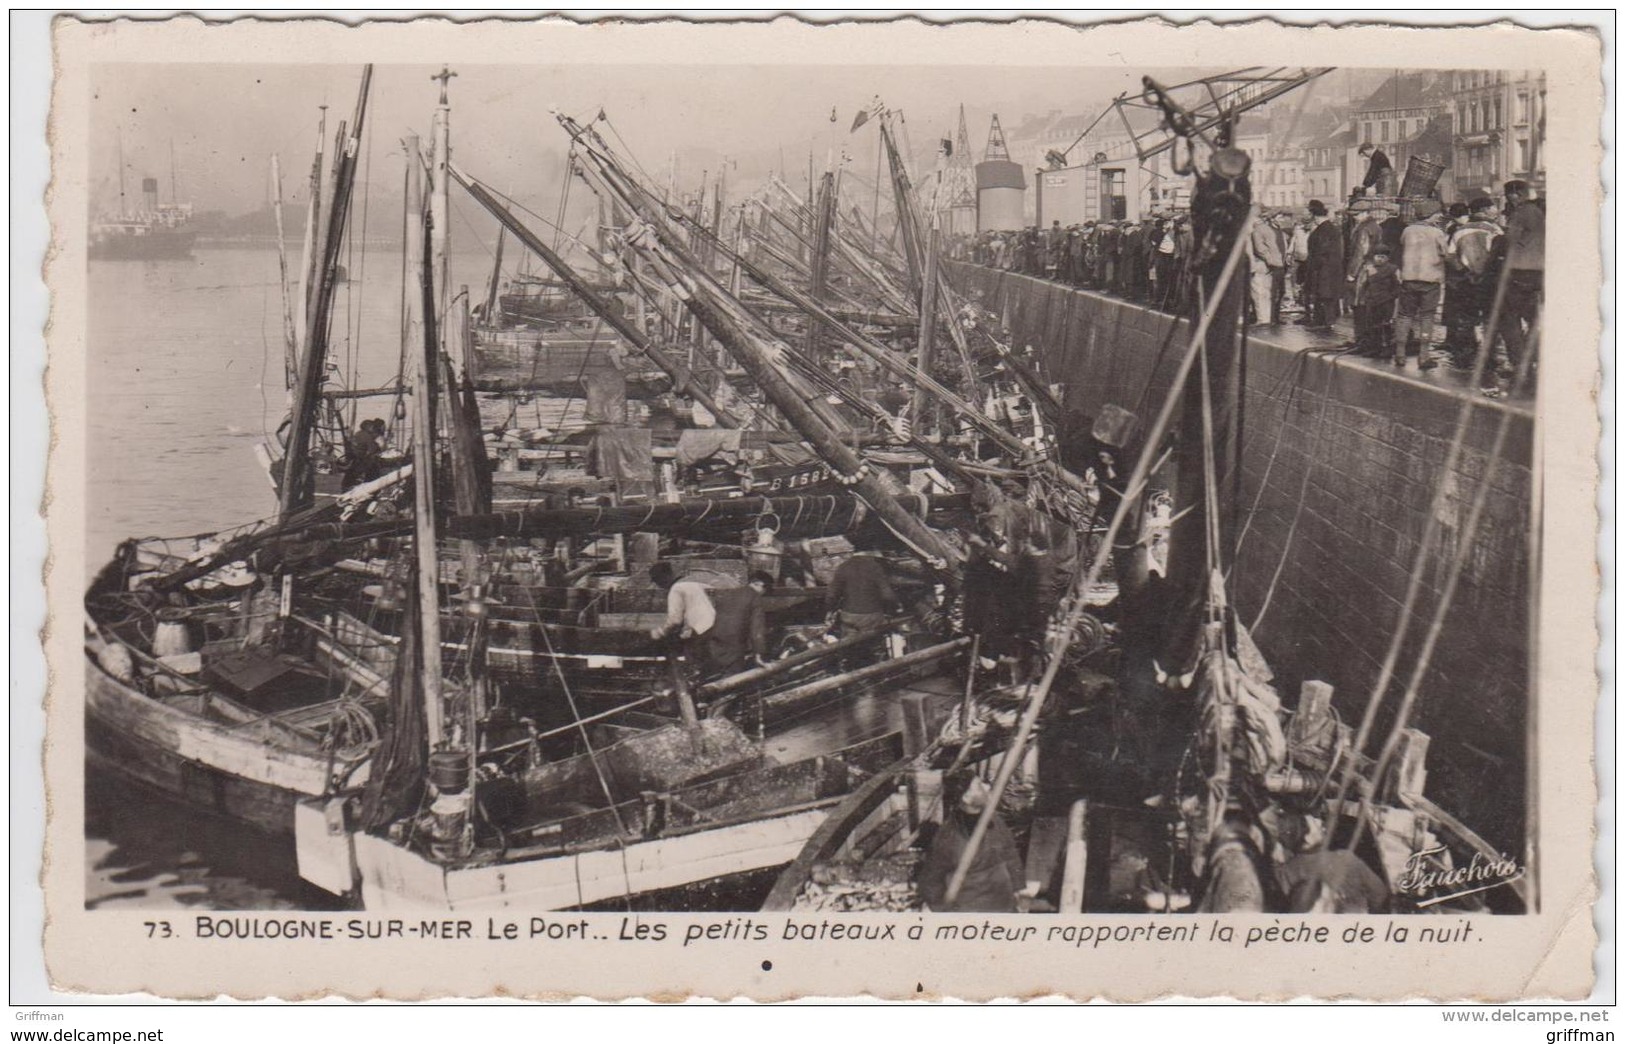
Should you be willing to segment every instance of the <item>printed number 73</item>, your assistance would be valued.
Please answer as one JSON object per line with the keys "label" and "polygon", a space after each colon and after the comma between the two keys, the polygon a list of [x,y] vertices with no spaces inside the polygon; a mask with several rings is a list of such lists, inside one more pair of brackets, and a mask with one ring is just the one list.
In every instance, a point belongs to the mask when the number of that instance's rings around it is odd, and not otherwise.
{"label": "printed number 73", "polygon": [[170,938],[174,934],[169,921],[144,921],[143,924],[147,930],[148,938],[158,937],[163,938]]}

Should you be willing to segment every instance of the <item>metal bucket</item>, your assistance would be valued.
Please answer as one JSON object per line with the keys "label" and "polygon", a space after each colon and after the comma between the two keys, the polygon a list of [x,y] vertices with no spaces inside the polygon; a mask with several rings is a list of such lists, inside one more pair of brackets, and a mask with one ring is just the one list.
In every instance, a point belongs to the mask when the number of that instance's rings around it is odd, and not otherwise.
{"label": "metal bucket", "polygon": [[184,614],[173,610],[160,610],[157,616],[157,622],[152,643],[153,655],[159,658],[186,654],[193,651],[191,639]]}
{"label": "metal bucket", "polygon": [[469,757],[466,751],[451,750],[431,752],[428,759],[428,777],[435,790],[442,794],[460,793],[468,788],[470,767]]}

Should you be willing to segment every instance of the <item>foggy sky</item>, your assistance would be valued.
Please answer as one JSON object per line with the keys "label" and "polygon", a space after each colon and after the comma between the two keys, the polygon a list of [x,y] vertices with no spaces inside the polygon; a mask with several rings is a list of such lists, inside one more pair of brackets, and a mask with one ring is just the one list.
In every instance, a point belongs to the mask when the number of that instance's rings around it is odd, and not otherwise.
{"label": "foggy sky", "polygon": [[[980,159],[991,112],[998,112],[1007,132],[1029,114],[1097,110],[1122,90],[1137,90],[1145,69],[1100,68],[874,67],[706,65],[634,66],[464,66],[451,82],[453,143],[458,163],[494,186],[526,199],[555,199],[568,141],[548,109],[590,119],[601,107],[644,168],[663,181],[676,151],[680,181],[692,185],[726,155],[744,168],[776,168],[781,148],[792,185],[804,180],[809,151],[820,169],[833,148],[852,152],[855,170],[873,175],[874,124],[848,135],[851,119],[877,95],[903,112],[916,153],[928,152],[935,138],[952,135],[959,104],[965,103],[972,153]],[[169,150],[173,142],[180,200],[237,214],[266,203],[270,154],[280,153],[286,198],[299,199],[315,143],[319,104],[328,104],[329,136],[353,110],[359,67],[275,65],[111,65],[98,67],[93,78],[91,172],[94,204],[116,204],[117,148],[122,137],[128,191],[134,199],[142,176],[158,177],[165,201],[170,195]],[[402,169],[397,141],[408,132],[426,137],[439,88],[429,79],[438,67],[390,65],[375,68],[369,122],[372,184],[397,191]]]}

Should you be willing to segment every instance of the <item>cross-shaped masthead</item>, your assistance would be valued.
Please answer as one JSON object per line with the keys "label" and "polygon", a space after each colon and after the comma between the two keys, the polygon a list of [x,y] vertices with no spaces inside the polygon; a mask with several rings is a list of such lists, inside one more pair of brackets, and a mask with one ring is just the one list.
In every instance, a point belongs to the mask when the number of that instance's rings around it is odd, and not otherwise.
{"label": "cross-shaped masthead", "polygon": [[450,68],[444,65],[441,72],[432,76],[431,79],[439,81],[441,86],[439,104],[444,105],[448,105],[447,88],[449,83],[449,79],[459,75],[455,72],[448,69]]}

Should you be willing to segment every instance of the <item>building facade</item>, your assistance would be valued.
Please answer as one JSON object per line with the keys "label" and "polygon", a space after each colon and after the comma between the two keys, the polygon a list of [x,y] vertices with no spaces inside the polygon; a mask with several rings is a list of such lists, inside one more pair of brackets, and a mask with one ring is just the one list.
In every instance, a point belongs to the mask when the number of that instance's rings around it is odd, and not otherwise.
{"label": "building facade", "polygon": [[1476,70],[1453,72],[1454,169],[1458,188],[1464,196],[1499,195],[1506,180],[1526,180],[1543,192],[1545,169],[1543,141],[1545,114],[1545,74],[1526,71]]}
{"label": "building facade", "polygon": [[[1393,166],[1397,181],[1403,182],[1412,155],[1448,167],[1453,158],[1418,146],[1420,138],[1425,145],[1432,140],[1427,134],[1428,128],[1446,109],[1450,87],[1450,73],[1424,72],[1406,72],[1393,75],[1350,111],[1350,122],[1356,137],[1355,148],[1369,142],[1387,155]],[[1364,165],[1350,189],[1358,188],[1364,174]]]}

